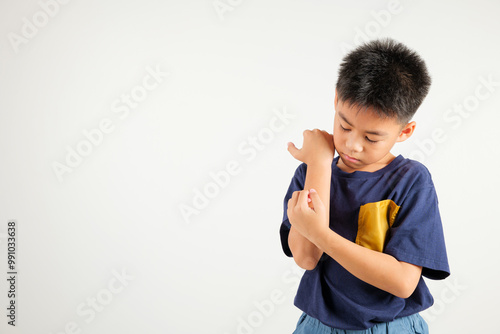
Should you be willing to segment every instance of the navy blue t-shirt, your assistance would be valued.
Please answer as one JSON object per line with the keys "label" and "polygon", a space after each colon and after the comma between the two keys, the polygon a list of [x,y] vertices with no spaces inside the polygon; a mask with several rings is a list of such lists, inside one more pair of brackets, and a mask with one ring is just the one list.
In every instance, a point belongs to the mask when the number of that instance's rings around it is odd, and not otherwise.
{"label": "navy blue t-shirt", "polygon": [[[362,246],[389,254],[399,260],[423,267],[422,276],[433,279],[444,279],[450,274],[436,192],[430,174],[425,166],[414,160],[406,159],[399,155],[390,164],[375,172],[356,171],[352,173],[344,172],[337,167],[338,157],[333,160],[332,167],[330,214],[330,228],[343,237]],[[400,298],[364,282],[352,275],[324,252],[315,269],[305,272],[301,280],[294,303],[298,308],[328,326],[340,329],[361,330],[369,328],[380,322],[387,322],[425,310],[433,304],[433,299],[422,277],[412,295],[406,299]],[[307,165],[302,163],[296,170],[284,200],[284,215],[280,230],[282,247],[287,256],[292,256],[288,243],[290,225],[287,214],[287,203],[294,191],[303,190]]]}

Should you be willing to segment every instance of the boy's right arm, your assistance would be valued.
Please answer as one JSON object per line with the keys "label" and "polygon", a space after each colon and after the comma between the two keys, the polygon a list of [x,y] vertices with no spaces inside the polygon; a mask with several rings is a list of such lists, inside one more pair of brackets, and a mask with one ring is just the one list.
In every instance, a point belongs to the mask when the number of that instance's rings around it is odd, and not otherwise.
{"label": "boy's right arm", "polygon": [[[324,131],[316,130],[308,131],[304,131],[304,142],[303,146],[300,150],[290,143],[288,147],[289,152],[297,159],[307,164],[307,169],[304,189],[315,189],[325,205],[325,212],[329,214],[330,193],[331,175],[332,169],[331,165],[333,160],[334,153],[333,136]],[[291,252],[296,263],[302,268],[308,270],[313,270],[324,252],[298,232],[292,226],[289,234],[288,241]]]}

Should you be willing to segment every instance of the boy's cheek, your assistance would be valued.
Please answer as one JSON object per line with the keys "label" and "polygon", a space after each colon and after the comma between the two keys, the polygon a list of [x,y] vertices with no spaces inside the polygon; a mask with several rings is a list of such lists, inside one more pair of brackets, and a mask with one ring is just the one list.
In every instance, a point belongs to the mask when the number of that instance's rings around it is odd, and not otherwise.
{"label": "boy's cheek", "polygon": [[342,144],[342,139],[340,135],[335,135],[335,132],[333,136],[333,141],[335,149],[340,148]]}

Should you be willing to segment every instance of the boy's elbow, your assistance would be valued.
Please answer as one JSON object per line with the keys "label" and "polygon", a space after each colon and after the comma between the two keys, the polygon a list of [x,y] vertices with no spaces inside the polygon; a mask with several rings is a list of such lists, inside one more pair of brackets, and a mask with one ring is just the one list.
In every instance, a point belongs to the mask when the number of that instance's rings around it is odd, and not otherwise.
{"label": "boy's elbow", "polygon": [[422,267],[407,263],[401,262],[404,270],[402,274],[396,282],[395,286],[396,290],[393,294],[398,297],[405,299],[410,297],[414,292],[420,280],[422,271]]}
{"label": "boy's elbow", "polygon": [[402,290],[394,293],[395,296],[400,298],[405,299],[409,298],[413,292],[412,290],[411,292],[407,290]]}
{"label": "boy's elbow", "polygon": [[303,269],[308,270],[313,270],[317,266],[318,260],[310,256],[294,256],[294,260],[297,265]]}
{"label": "boy's elbow", "polygon": [[397,289],[398,290],[394,291],[394,295],[400,298],[406,299],[410,297],[412,295],[416,288],[416,284],[407,282],[403,282]]}

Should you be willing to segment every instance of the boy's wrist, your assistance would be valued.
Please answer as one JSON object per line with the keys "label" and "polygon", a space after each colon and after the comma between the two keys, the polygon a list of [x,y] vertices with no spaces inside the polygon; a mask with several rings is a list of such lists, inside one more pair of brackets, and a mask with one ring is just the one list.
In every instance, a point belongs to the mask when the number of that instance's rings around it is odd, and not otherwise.
{"label": "boy's wrist", "polygon": [[333,231],[328,227],[330,226],[323,225],[319,225],[314,228],[311,232],[309,236],[309,240],[317,247],[322,250],[323,250],[324,245],[325,243],[325,239],[328,238],[328,234]]}
{"label": "boy's wrist", "polygon": [[315,159],[315,160],[308,163],[306,163],[308,167],[327,168],[326,167],[330,168],[333,161],[333,156],[330,158]]}
{"label": "boy's wrist", "polygon": [[325,226],[314,233],[311,237],[310,241],[317,247],[324,252],[330,251],[338,246],[339,238],[343,238],[328,226]]}

